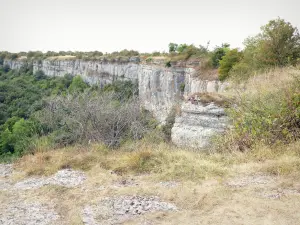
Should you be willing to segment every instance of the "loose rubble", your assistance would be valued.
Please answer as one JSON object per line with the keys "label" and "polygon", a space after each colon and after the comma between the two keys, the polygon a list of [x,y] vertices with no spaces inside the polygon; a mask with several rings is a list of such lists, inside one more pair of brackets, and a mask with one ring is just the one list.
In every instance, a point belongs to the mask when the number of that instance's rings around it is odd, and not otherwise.
{"label": "loose rubble", "polygon": [[272,183],[276,181],[276,178],[270,176],[258,174],[257,175],[247,176],[234,178],[225,183],[231,187],[243,187],[251,185],[262,185]]}
{"label": "loose rubble", "polygon": [[177,187],[179,183],[175,181],[162,181],[164,182],[159,182],[159,184],[160,186],[168,188],[172,188]]}
{"label": "loose rubble", "polygon": [[12,164],[0,164],[0,177],[6,177],[12,174],[13,168]]}
{"label": "loose rubble", "polygon": [[59,216],[54,210],[47,206],[39,203],[33,203],[15,202],[11,202],[8,206],[4,207],[0,207],[1,211],[0,218],[0,224],[5,225],[34,225],[38,224],[40,225],[44,225],[53,224],[51,223],[56,220],[60,217]]}
{"label": "loose rubble", "polygon": [[279,199],[283,197],[296,196],[300,196],[300,191],[293,189],[279,189],[275,190],[270,190],[272,191],[267,190],[259,192],[258,195],[260,197],[270,199]]}
{"label": "loose rubble", "polygon": [[160,201],[158,197],[129,196],[121,196],[119,197],[105,198],[96,205],[89,205],[85,206],[82,213],[82,217],[83,223],[87,225],[102,224],[116,224],[121,223],[125,221],[141,214],[158,211],[172,211],[177,210],[176,206],[170,203]]}
{"label": "loose rubble", "polygon": [[14,189],[20,189],[24,190],[40,188],[40,187],[48,185],[57,185],[67,187],[74,187],[79,185],[83,183],[86,178],[85,174],[84,173],[80,171],[76,171],[69,169],[65,169],[59,171],[51,177],[47,178],[46,177],[36,178],[30,178],[19,182],[14,185]]}

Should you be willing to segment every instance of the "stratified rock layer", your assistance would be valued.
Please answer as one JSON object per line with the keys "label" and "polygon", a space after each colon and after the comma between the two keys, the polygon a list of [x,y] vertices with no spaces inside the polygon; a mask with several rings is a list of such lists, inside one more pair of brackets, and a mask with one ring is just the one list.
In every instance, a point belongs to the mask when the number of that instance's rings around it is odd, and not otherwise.
{"label": "stratified rock layer", "polygon": [[194,148],[203,148],[208,147],[210,143],[211,137],[224,131],[227,127],[228,121],[223,108],[217,106],[213,103],[206,105],[200,103],[196,104],[192,104],[191,102],[184,102],[181,107],[181,115],[176,117],[171,136],[173,143],[179,146],[186,146]]}

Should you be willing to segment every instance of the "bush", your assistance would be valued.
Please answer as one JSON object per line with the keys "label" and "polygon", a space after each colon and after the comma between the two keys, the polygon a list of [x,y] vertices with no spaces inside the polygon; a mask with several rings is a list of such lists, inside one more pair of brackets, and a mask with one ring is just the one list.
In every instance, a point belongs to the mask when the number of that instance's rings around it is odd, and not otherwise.
{"label": "bush", "polygon": [[229,75],[229,73],[232,68],[235,64],[239,62],[242,56],[242,53],[237,50],[239,49],[231,49],[233,50],[229,50],[222,58],[219,62],[219,71],[218,69],[219,75],[219,79],[222,81],[226,79]]}
{"label": "bush", "polygon": [[170,141],[171,139],[171,131],[175,122],[176,112],[176,111],[175,107],[173,107],[170,112],[166,119],[166,121],[164,125],[162,127],[162,131],[165,137],[165,140]]}
{"label": "bush", "polygon": [[223,43],[221,47],[217,46],[215,48],[213,52],[212,51],[211,61],[212,59],[212,64],[214,68],[218,68],[219,67],[219,63],[222,58],[226,53],[229,49],[230,44],[225,43],[224,45]]}
{"label": "bush", "polygon": [[41,123],[44,128],[45,133],[51,133],[57,143],[63,145],[75,142],[91,142],[100,141],[110,147],[114,147],[120,145],[120,143],[128,138],[137,139],[141,138],[144,134],[148,132],[148,127],[144,117],[145,116],[140,109],[139,101],[134,97],[126,101],[118,102],[114,93],[90,93],[86,92],[80,94],[51,98],[44,109],[36,114],[36,118]]}
{"label": "bush", "polygon": [[83,92],[88,86],[82,79],[79,75],[78,75],[73,78],[71,83],[68,89],[71,92],[69,93],[74,93]]}
{"label": "bush", "polygon": [[276,91],[255,90],[258,92],[254,95],[243,95],[239,98],[237,98],[237,103],[236,107],[230,109],[228,112],[233,122],[234,127],[233,134],[234,143],[235,143],[241,151],[251,147],[257,143],[263,142],[263,143],[272,145],[278,142],[289,143],[294,141],[300,138],[300,79],[295,77],[295,80],[288,85],[282,87]]}

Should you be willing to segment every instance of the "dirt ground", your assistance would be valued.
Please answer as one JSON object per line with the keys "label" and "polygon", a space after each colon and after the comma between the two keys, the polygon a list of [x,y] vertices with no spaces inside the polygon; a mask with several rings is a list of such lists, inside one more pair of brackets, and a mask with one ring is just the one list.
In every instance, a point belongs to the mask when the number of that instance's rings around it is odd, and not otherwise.
{"label": "dirt ground", "polygon": [[255,171],[260,165],[253,162],[253,166],[242,164],[233,167],[232,173],[224,178],[220,177],[208,179],[189,181],[163,180],[158,178],[150,173],[145,173],[141,175],[120,175],[112,171],[96,166],[85,172],[66,168],[58,171],[50,176],[26,176],[16,165],[0,164],[0,224],[18,224],[148,224],[229,224],[299,224],[300,218],[300,183],[287,177],[266,174]]}

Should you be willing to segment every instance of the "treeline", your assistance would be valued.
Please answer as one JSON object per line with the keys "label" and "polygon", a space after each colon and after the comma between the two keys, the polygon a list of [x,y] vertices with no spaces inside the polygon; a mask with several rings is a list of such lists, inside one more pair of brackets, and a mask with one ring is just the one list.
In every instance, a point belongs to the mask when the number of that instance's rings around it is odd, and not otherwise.
{"label": "treeline", "polygon": [[52,57],[67,56],[71,56],[78,59],[85,59],[87,60],[100,59],[104,57],[108,58],[127,57],[139,56],[140,54],[138,51],[125,49],[119,52],[105,53],[104,53],[100,51],[92,51],[88,52],[78,51],[73,52],[71,51],[62,51],[56,52],[52,51],[48,51],[44,53],[40,51],[31,51],[27,52],[11,53],[6,51],[2,52],[0,52],[0,65],[3,65],[4,60],[11,60],[20,59],[37,60],[41,60],[46,59]]}

